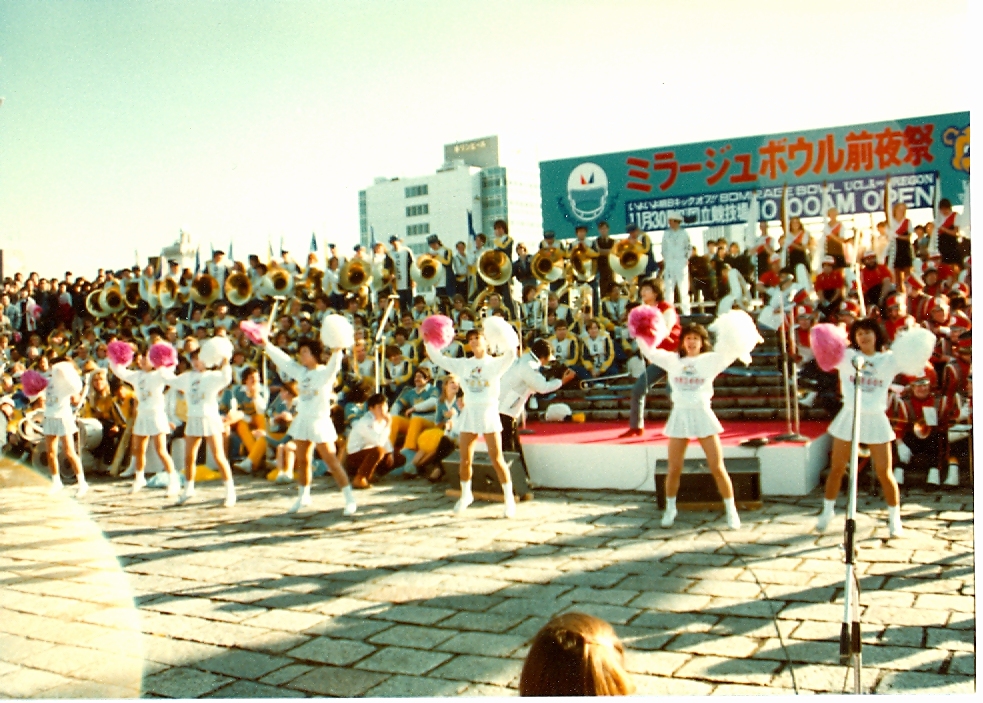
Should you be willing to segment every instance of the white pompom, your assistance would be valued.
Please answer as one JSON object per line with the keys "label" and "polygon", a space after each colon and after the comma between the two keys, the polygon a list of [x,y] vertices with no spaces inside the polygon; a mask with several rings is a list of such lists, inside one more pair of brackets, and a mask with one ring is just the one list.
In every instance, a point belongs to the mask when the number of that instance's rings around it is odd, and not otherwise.
{"label": "white pompom", "polygon": [[911,376],[923,376],[925,366],[932,354],[936,344],[936,338],[933,333],[923,327],[915,327],[902,331],[895,339],[891,348],[901,373]]}
{"label": "white pompom", "polygon": [[750,352],[758,344],[763,342],[752,318],[745,311],[737,309],[725,313],[717,318],[707,329],[715,335],[714,350],[724,355],[736,357],[748,366],[751,362]]}
{"label": "white pompom", "polygon": [[502,318],[494,316],[484,318],[482,325],[482,331],[489,346],[489,350],[495,353],[503,353],[508,349],[516,349],[519,345],[519,339],[514,327]]}
{"label": "white pompom", "polygon": [[230,360],[233,354],[234,348],[230,340],[224,337],[213,337],[203,342],[200,346],[199,359],[208,367],[215,367],[220,365],[223,360]]}
{"label": "white pompom", "polygon": [[322,342],[327,349],[345,349],[353,347],[355,342],[354,335],[354,329],[351,323],[343,315],[332,314],[324,317],[321,326],[320,337]]}
{"label": "white pompom", "polygon": [[68,361],[64,361],[53,365],[51,368],[51,387],[60,395],[77,395],[82,391],[83,384],[79,374],[74,364]]}
{"label": "white pompom", "polygon": [[546,410],[544,414],[544,420],[552,422],[562,421],[571,416],[572,412],[571,408],[566,403],[552,403]]}

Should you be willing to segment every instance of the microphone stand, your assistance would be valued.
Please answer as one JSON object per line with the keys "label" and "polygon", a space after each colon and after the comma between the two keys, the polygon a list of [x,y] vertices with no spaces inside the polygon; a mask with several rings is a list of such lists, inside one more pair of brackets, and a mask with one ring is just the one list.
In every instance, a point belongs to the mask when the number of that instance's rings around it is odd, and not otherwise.
{"label": "microphone stand", "polygon": [[[269,322],[269,328],[271,333],[275,332],[276,311],[279,303],[286,298],[279,296],[274,296],[271,308]],[[267,395],[269,398],[269,379],[267,361],[267,356],[264,351],[263,356],[262,373],[264,385],[266,386],[267,391]]]}
{"label": "microphone stand", "polygon": [[376,393],[380,392],[382,376],[382,353],[380,347],[380,342],[395,302],[400,297],[396,294],[390,294],[387,299],[387,304],[373,342],[374,353],[375,389]]}
{"label": "microphone stand", "polygon": [[[518,329],[519,343],[519,354],[517,358],[521,358],[523,351],[523,306],[524,302],[520,302],[516,307],[516,317]],[[534,434],[533,430],[527,429],[526,425],[527,419],[526,409],[524,405],[521,411],[521,428],[517,428],[517,434],[524,434],[522,435]]]}
{"label": "microphone stand", "polygon": [[[784,291],[779,288],[778,295],[781,308],[781,323],[778,331],[780,335],[784,392],[787,428],[787,432],[776,436],[775,441],[793,441],[798,442],[807,440],[792,429],[792,413],[790,395],[788,362],[789,362],[787,338],[788,325],[787,327]],[[795,404],[798,400],[796,392]]]}
{"label": "microphone stand", "polygon": [[845,562],[846,566],[844,589],[844,613],[840,636],[840,665],[853,667],[854,673],[854,693],[858,695],[862,693],[861,675],[862,663],[859,606],[860,587],[855,568],[856,552],[856,507],[858,480],[858,458],[861,400],[860,382],[865,361],[862,355],[856,354],[853,360],[855,371],[853,434],[852,433],[849,473],[849,493],[844,535]]}

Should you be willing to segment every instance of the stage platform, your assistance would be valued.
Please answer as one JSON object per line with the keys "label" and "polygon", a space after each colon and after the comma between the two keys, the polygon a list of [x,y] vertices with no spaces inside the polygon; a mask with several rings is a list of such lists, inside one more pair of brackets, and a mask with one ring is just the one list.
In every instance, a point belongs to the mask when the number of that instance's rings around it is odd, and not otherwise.
{"label": "stage platform", "polygon": [[[626,421],[613,422],[534,422],[527,425],[532,434],[522,434],[521,439],[532,485],[548,488],[611,489],[655,492],[655,462],[668,457],[668,439],[661,434],[665,422],[647,422],[643,437],[624,439],[617,437],[628,428]],[[761,495],[799,496],[809,493],[818,483],[821,470],[827,465],[832,438],[826,433],[829,421],[806,421],[801,423],[801,433],[809,439],[806,443],[776,442],[770,438],[786,432],[785,421],[744,421],[723,423],[725,431],[721,436],[725,459],[758,458],[760,467]],[[685,458],[699,458],[704,455],[698,442],[691,440]],[[760,447],[742,447],[741,442],[760,437],[769,438],[770,443]]]}

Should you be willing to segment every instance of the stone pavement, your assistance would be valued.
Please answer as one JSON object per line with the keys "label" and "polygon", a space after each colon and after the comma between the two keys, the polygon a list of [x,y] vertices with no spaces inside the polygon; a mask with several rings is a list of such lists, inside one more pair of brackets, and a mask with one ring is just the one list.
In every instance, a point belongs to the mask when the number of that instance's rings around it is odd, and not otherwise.
{"label": "stone pavement", "polygon": [[[353,520],[341,517],[342,497],[321,478],[314,488],[314,513],[283,515],[295,496],[291,487],[240,476],[237,508],[223,509],[221,484],[202,484],[196,501],[178,508],[155,489],[132,497],[125,482],[94,478],[89,496],[77,505],[70,495],[47,500],[44,479],[7,461],[0,466],[0,697],[232,697],[514,695],[528,641],[551,615],[576,608],[614,623],[628,650],[627,661],[641,695],[676,695],[841,692],[853,679],[838,663],[838,637],[842,615],[842,512],[826,537],[811,532],[820,496],[767,500],[763,510],[744,512],[742,531],[724,533],[722,515],[682,512],[674,529],[662,530],[652,497],[624,492],[538,490],[534,501],[519,504],[517,520],[501,520],[499,505],[476,504],[463,518],[452,518],[449,499],[426,483],[395,481],[358,495],[361,507]],[[882,500],[863,497],[859,520],[865,691],[881,693],[971,693],[975,691],[975,601],[972,494],[966,492],[906,495],[903,505],[906,537],[888,541]]]}

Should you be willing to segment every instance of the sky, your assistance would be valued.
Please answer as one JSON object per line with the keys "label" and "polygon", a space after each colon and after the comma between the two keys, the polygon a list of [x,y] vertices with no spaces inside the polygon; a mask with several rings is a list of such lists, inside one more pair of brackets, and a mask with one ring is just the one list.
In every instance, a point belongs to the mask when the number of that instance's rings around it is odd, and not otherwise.
{"label": "sky", "polygon": [[303,254],[313,233],[349,252],[358,239],[358,192],[376,178],[430,174],[442,163],[444,143],[497,134],[504,150],[537,161],[714,139],[825,127],[972,109],[970,57],[981,4],[952,0],[777,1],[765,0],[521,0],[252,1],[0,0],[0,242],[10,275],[12,262],[45,275],[94,274],[97,267],[118,268],[156,254],[184,229],[207,251],[235,242],[235,259],[265,251],[268,239]]}

